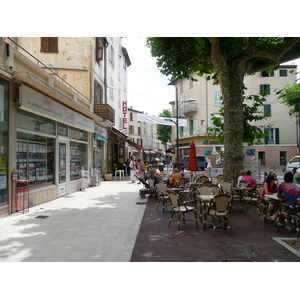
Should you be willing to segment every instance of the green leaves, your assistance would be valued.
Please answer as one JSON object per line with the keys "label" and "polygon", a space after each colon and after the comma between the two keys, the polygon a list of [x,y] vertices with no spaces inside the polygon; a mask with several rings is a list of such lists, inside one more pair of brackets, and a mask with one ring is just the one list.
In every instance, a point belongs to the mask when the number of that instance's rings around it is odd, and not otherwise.
{"label": "green leaves", "polygon": [[300,112],[300,83],[298,83],[293,84],[288,84],[282,89],[276,92],[277,95],[279,95],[279,99],[290,108],[290,113],[294,115],[295,117],[299,118]]}

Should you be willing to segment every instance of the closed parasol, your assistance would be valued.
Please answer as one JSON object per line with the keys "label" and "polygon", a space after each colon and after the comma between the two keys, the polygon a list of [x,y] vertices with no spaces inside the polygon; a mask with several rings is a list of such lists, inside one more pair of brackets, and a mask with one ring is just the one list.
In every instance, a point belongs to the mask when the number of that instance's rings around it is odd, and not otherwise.
{"label": "closed parasol", "polygon": [[190,145],[189,159],[188,164],[188,170],[192,171],[196,171],[199,170],[198,162],[196,154],[196,150],[194,142],[192,141]]}

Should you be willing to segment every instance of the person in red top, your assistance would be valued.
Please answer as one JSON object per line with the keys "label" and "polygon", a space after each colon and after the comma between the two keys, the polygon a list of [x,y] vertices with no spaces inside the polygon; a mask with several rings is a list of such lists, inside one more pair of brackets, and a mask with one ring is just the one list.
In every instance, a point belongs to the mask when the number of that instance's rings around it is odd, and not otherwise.
{"label": "person in red top", "polygon": [[257,187],[257,183],[255,179],[251,176],[252,173],[249,169],[248,171],[247,169],[246,174],[242,179],[242,180],[247,182],[248,183],[248,187],[251,188],[255,189]]}
{"label": "person in red top", "polygon": [[[273,175],[268,175],[264,183],[264,190],[262,194],[262,198],[263,197],[266,195],[274,194],[277,193],[278,186],[279,184],[276,177]],[[272,216],[274,212],[275,207],[274,203],[272,203],[269,199],[270,204],[269,208],[268,217]]]}

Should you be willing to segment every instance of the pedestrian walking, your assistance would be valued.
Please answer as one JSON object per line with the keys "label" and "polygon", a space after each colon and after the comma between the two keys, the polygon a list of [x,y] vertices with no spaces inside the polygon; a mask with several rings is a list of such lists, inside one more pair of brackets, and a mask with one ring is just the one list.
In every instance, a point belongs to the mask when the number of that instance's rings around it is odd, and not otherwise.
{"label": "pedestrian walking", "polygon": [[130,172],[130,179],[132,183],[135,183],[135,177],[137,169],[137,165],[135,159],[135,157],[133,156],[131,156],[131,160],[129,164]]}

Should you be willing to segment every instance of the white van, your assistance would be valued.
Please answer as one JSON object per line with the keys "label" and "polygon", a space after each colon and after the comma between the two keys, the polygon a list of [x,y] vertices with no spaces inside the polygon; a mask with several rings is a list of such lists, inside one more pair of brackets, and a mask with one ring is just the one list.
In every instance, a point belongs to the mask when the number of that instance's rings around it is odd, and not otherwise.
{"label": "white van", "polygon": [[293,169],[296,168],[300,168],[300,156],[295,156],[287,163],[286,167],[286,171],[289,172],[293,172]]}

